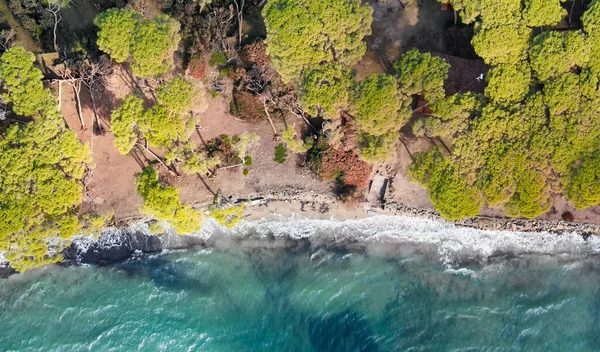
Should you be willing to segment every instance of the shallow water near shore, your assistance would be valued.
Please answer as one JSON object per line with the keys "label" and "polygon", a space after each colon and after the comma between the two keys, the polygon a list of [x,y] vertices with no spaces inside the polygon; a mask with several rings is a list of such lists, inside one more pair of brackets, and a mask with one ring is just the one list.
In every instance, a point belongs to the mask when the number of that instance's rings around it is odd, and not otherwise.
{"label": "shallow water near shore", "polygon": [[[0,281],[0,350],[31,351],[158,351],[442,351],[475,350],[517,351],[528,350],[561,351],[594,351],[600,349],[600,266],[595,239],[583,240],[580,235],[521,234],[476,231],[412,219],[388,218],[339,223],[294,219],[244,224],[234,231],[219,233],[219,244],[210,249],[171,251],[136,258],[106,267],[86,266],[50,267]],[[266,242],[283,236],[312,238],[312,245],[292,250],[287,247],[264,248]],[[325,238],[334,238],[335,246],[323,245]],[[255,238],[252,242],[235,242],[236,238]]]}

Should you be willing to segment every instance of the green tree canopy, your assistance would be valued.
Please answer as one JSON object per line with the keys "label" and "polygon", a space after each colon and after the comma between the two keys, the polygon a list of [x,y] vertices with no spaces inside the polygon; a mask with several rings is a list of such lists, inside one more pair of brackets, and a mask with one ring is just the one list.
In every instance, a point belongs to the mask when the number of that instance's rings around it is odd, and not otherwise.
{"label": "green tree canopy", "polygon": [[49,107],[57,110],[56,104],[54,98],[49,90],[45,89],[42,82],[43,75],[41,71],[33,65],[35,58],[34,54],[26,51],[25,49],[19,46],[14,46],[4,53],[0,59],[0,76],[5,92],[1,95],[5,102],[13,104],[12,108],[15,113],[25,116],[33,116],[40,111]]}
{"label": "green tree canopy", "polygon": [[581,18],[584,31],[590,36],[596,38],[600,37],[600,0],[592,0],[589,6],[587,11],[585,11]]}
{"label": "green tree canopy", "polygon": [[97,43],[99,49],[105,52],[118,63],[124,62],[130,57],[132,48],[134,41],[134,32],[142,17],[136,12],[129,9],[120,9],[112,8],[98,14],[94,21],[95,25],[99,27]]}
{"label": "green tree canopy", "polygon": [[525,0],[525,7],[523,13],[523,18],[529,27],[553,26],[561,22],[568,14],[567,10],[562,7],[561,2],[565,2],[567,0]]}
{"label": "green tree canopy", "polygon": [[192,103],[196,93],[193,84],[180,77],[176,77],[160,85],[156,90],[156,94],[157,102],[171,112],[177,114],[182,115],[190,110],[192,106]]}
{"label": "green tree canopy", "polygon": [[475,34],[471,42],[477,54],[482,57],[487,64],[494,65],[505,63],[516,63],[525,59],[527,55],[527,50],[532,30],[521,24],[516,24],[487,28],[476,24]]}
{"label": "green tree canopy", "polygon": [[448,72],[450,65],[441,58],[432,56],[430,53],[421,53],[415,49],[411,49],[402,56],[401,60],[394,65],[401,92],[407,95],[420,94],[425,94],[425,97],[428,101],[433,102],[444,98],[445,94],[444,87],[444,81],[448,76]]}
{"label": "green tree canopy", "polygon": [[165,15],[160,15],[152,19],[143,19],[139,14],[132,10],[122,9],[110,9],[96,16],[95,23],[99,28],[97,44],[99,49],[107,53],[117,62],[123,62],[130,59],[133,72],[136,76],[146,78],[164,74],[172,69],[174,52],[177,48],[180,40],[179,31],[180,27],[179,22]]}
{"label": "green tree canopy", "polygon": [[586,42],[584,35],[581,31],[566,33],[552,31],[542,33],[534,38],[533,43],[529,51],[531,66],[535,73],[537,78],[542,82],[546,82],[563,74],[568,72],[575,66],[583,66],[589,59],[590,53],[590,49]]}
{"label": "green tree canopy", "polygon": [[358,135],[359,151],[359,156],[364,160],[371,163],[378,163],[388,161],[395,156],[395,149],[399,138],[397,132],[390,132],[386,134],[374,136],[367,133],[361,133]]}
{"label": "green tree canopy", "polygon": [[573,168],[570,175],[570,181],[565,190],[565,197],[574,205],[576,209],[583,209],[600,203],[600,153],[596,150],[582,157],[579,165]]}
{"label": "green tree canopy", "polygon": [[499,103],[516,103],[522,101],[529,92],[532,84],[532,76],[530,67],[525,61],[517,64],[501,64],[491,69],[487,74],[486,79],[488,84],[485,91],[486,96],[493,101]]}
{"label": "green tree canopy", "polygon": [[173,145],[175,141],[186,140],[189,131],[184,120],[179,115],[171,113],[163,105],[154,105],[152,108],[145,111],[139,124],[139,127],[143,134],[150,144],[158,147],[169,148]]}
{"label": "green tree canopy", "polygon": [[115,145],[121,154],[126,155],[133,149],[138,139],[137,123],[141,120],[144,112],[143,104],[143,100],[137,96],[132,94],[125,97],[118,108],[112,111],[111,116],[111,131],[115,137]]}
{"label": "green tree canopy", "polygon": [[150,77],[162,75],[170,71],[173,67],[173,55],[178,46],[180,39],[179,31],[180,27],[179,22],[165,15],[160,15],[153,19],[145,19],[138,23],[134,32],[134,39],[131,54],[133,59],[132,68],[134,74],[140,77]]}
{"label": "green tree canopy", "polygon": [[[483,26],[487,28],[491,28],[500,26],[515,25],[521,22],[522,16],[522,0],[474,0],[475,3],[479,2],[480,19]],[[470,0],[464,0],[465,2]]]}
{"label": "green tree canopy", "polygon": [[457,172],[457,168],[446,158],[444,157],[438,149],[433,149],[425,153],[418,153],[414,155],[414,160],[409,169],[409,175],[413,181],[416,181],[428,189],[429,198],[439,213],[444,217],[451,220],[457,220],[478,215],[481,209],[483,202],[483,197],[480,191],[475,187],[469,185],[466,179]]}
{"label": "green tree canopy", "polygon": [[581,92],[580,89],[580,80],[578,75],[569,73],[567,73],[546,84],[543,89],[545,102],[549,109],[550,114],[555,115],[566,113],[564,112],[574,113],[578,111],[580,107]]}
{"label": "green tree canopy", "polygon": [[438,101],[431,105],[432,115],[418,120],[413,124],[413,133],[417,136],[423,137],[426,136],[432,137],[436,136],[443,137],[451,137],[456,134],[467,130],[471,119],[477,114],[481,112],[484,102],[483,96],[475,93],[468,92],[466,93],[458,93],[450,96]]}
{"label": "green tree canopy", "polygon": [[373,136],[378,136],[387,134],[391,132],[397,131],[412,117],[412,112],[408,105],[409,100],[399,92],[396,81],[391,75],[378,74],[369,76],[364,80],[358,83],[353,98],[353,102],[356,122],[358,130]]}
{"label": "green tree canopy", "polygon": [[[22,271],[60,260],[60,251],[67,242],[68,238],[75,234],[79,228],[78,220],[75,214],[75,208],[81,203],[82,193],[82,181],[86,164],[92,162],[88,146],[80,143],[73,131],[66,129],[51,92],[44,89],[40,80],[42,76],[38,69],[31,66],[32,56],[19,47],[13,47],[1,57],[0,79],[5,81],[6,96],[14,98],[18,95],[27,93],[21,91],[24,87],[30,87],[29,94],[35,93],[39,100],[35,107],[21,108],[20,113],[29,115],[36,114],[36,120],[25,124],[12,124],[4,131],[0,140],[0,252],[4,252],[14,269]],[[19,85],[17,79],[24,81]],[[38,78],[36,84],[34,77]],[[16,100],[12,100],[16,106]]]}
{"label": "green tree canopy", "polygon": [[158,174],[151,166],[147,166],[143,171],[136,179],[136,185],[138,193],[142,196],[144,200],[141,212],[145,214],[151,215],[158,220],[167,222],[178,234],[184,234],[199,231],[202,223],[202,215],[197,212],[189,205],[185,206],[181,203],[178,189],[161,182]]}
{"label": "green tree canopy", "polygon": [[371,34],[372,8],[358,0],[269,0],[262,11],[266,26],[268,51],[275,67],[284,82],[288,83],[300,80],[303,71],[326,63],[337,62],[348,67],[352,66],[360,60],[366,51],[366,45],[363,41],[364,37]]}
{"label": "green tree canopy", "polygon": [[303,106],[310,115],[317,116],[321,116],[326,119],[332,119],[337,118],[340,111],[348,108],[349,93],[350,89],[353,84],[353,80],[348,71],[343,65],[336,63],[330,63],[322,66],[318,66],[313,69],[304,71],[302,81],[300,99]]}

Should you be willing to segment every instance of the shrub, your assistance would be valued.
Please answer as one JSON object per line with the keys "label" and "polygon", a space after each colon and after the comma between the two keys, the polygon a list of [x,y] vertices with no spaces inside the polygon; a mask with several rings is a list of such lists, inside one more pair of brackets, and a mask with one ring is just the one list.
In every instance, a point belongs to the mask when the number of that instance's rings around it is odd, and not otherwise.
{"label": "shrub", "polygon": [[210,66],[221,66],[227,64],[227,59],[225,55],[222,51],[218,50],[217,50],[215,51],[214,51],[210,58],[209,63]]}
{"label": "shrub", "polygon": [[287,150],[284,144],[280,144],[275,147],[275,154],[274,161],[278,163],[283,164],[285,161],[287,157]]}
{"label": "shrub", "polygon": [[230,104],[230,112],[232,115],[249,122],[253,122],[261,120],[266,119],[266,113],[265,115],[263,104],[259,101],[258,97],[253,95],[246,91],[240,91],[236,90],[233,94],[233,98]]}
{"label": "shrub", "polygon": [[353,151],[347,151],[337,150],[330,146],[326,146],[321,152],[316,164],[313,165],[321,177],[328,180],[341,180],[343,185],[356,187],[358,189],[362,189],[367,186],[370,178],[371,170],[371,166],[367,163],[359,158]]}
{"label": "shrub", "polygon": [[195,54],[197,55],[192,56],[188,65],[188,73],[192,78],[200,80],[206,76],[208,69],[208,65],[205,59],[199,54]]}

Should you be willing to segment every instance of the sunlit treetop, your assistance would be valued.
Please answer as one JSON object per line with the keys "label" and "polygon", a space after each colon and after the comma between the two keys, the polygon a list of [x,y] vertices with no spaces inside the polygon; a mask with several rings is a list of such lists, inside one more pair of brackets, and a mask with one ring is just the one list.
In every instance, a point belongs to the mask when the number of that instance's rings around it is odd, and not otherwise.
{"label": "sunlit treetop", "polygon": [[95,18],[94,23],[99,27],[97,43],[99,49],[109,54],[112,59],[119,63],[126,61],[130,57],[131,49],[134,39],[134,31],[140,20],[141,16],[135,11],[128,9],[120,9],[112,8],[101,13]]}
{"label": "sunlit treetop", "polygon": [[517,64],[501,64],[491,69],[486,76],[486,79],[488,84],[485,91],[486,96],[497,103],[517,103],[522,101],[529,92],[532,84],[532,77],[531,70],[527,62],[521,62]]}
{"label": "sunlit treetop", "polygon": [[545,32],[535,37],[529,51],[531,66],[540,82],[545,82],[570,71],[575,66],[583,67],[589,61],[591,48],[587,42],[584,34],[580,31],[564,32],[551,31]]}
{"label": "sunlit treetop", "polygon": [[403,96],[398,89],[396,80],[393,76],[380,74],[370,76],[358,83],[353,96],[353,110],[356,122],[357,128],[361,131],[370,135],[377,136],[384,135],[394,131],[398,131],[412,116],[412,112],[409,105],[410,100]]}
{"label": "sunlit treetop", "polygon": [[269,0],[262,11],[266,27],[268,52],[277,71],[281,76],[283,81],[287,83],[299,81],[304,70],[323,64],[334,62],[350,67],[359,61],[365,53],[367,47],[362,38],[371,34],[372,7],[357,0]]}
{"label": "sunlit treetop", "polygon": [[41,71],[34,65],[35,57],[33,53],[28,52],[23,48],[19,46],[14,46],[4,53],[0,60],[0,78],[6,91],[2,95],[5,102],[13,104],[12,108],[15,113],[25,116],[33,116],[42,110],[48,109],[52,109],[57,112],[56,102],[50,91],[44,88],[42,81],[43,75]]}
{"label": "sunlit treetop", "polygon": [[185,206],[181,203],[178,189],[168,185],[160,181],[158,173],[149,165],[143,171],[136,179],[136,187],[138,192],[144,200],[141,212],[147,214],[154,216],[157,220],[167,222],[177,233],[182,235],[200,230],[202,222],[202,215],[196,211],[189,205]]}
{"label": "sunlit treetop", "polygon": [[441,58],[432,56],[430,53],[420,53],[417,49],[412,49],[405,53],[401,58],[394,66],[400,87],[400,89],[405,95],[425,94],[425,98],[431,102],[444,98],[445,94],[444,87],[444,80],[448,77],[448,73],[450,66],[446,61]]}
{"label": "sunlit treetop", "polygon": [[562,7],[561,3],[567,0],[525,0],[524,2],[525,6],[523,14],[523,18],[529,27],[553,26],[561,22],[568,14],[567,10]]}
{"label": "sunlit treetop", "polygon": [[301,85],[301,102],[308,113],[314,116],[321,116],[326,119],[333,119],[337,117],[340,111],[346,109],[348,105],[349,93],[353,81],[348,71],[343,65],[336,63],[330,63],[322,66],[318,66],[313,69],[307,70],[303,73],[303,77]]}
{"label": "sunlit treetop", "polygon": [[173,113],[181,115],[185,113],[190,109],[196,92],[195,91],[192,83],[180,77],[176,77],[161,84],[156,90],[156,94],[157,102]]}
{"label": "sunlit treetop", "polygon": [[121,154],[126,155],[133,149],[138,139],[137,124],[141,119],[144,113],[143,102],[141,98],[131,94],[124,98],[118,108],[112,111],[111,116],[111,131],[115,138],[115,145]]}
{"label": "sunlit treetop", "polygon": [[516,63],[523,60],[527,57],[527,51],[532,31],[531,29],[521,24],[515,24],[490,28],[486,28],[476,25],[475,34],[471,42],[475,51],[487,64],[494,65],[505,63]]}

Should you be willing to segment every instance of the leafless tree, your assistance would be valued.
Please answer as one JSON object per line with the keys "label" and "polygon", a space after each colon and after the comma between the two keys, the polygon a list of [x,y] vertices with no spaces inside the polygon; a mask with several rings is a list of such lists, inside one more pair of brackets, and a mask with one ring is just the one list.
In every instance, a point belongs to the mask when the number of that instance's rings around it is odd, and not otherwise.
{"label": "leafless tree", "polygon": [[[110,64],[110,60],[105,56],[103,56],[96,62],[84,61],[79,67],[79,74],[90,95],[92,107],[94,126],[94,133],[102,134],[102,130],[96,108],[95,96],[106,88],[106,77],[112,73],[112,68]],[[108,125],[105,120],[105,124]]]}
{"label": "leafless tree", "polygon": [[232,5],[228,9],[222,8],[215,8],[209,16],[208,18],[211,25],[211,30],[214,39],[218,41],[221,45],[221,49],[225,52],[230,52],[231,50],[227,41],[227,33],[232,23],[235,14]]}
{"label": "leafless tree", "polygon": [[306,124],[316,131],[317,130],[308,120],[305,112],[303,108],[300,103],[296,90],[288,90],[284,94],[279,96],[277,100],[279,107],[285,109],[298,118],[303,119]]}
{"label": "leafless tree", "polygon": [[242,39],[243,21],[243,12],[245,4],[245,0],[233,0],[234,4],[236,8],[238,27],[238,48],[241,48]]}
{"label": "leafless tree", "polygon": [[274,96],[268,87],[274,76],[274,72],[273,68],[269,66],[265,67],[254,65],[252,69],[248,71],[246,78],[244,82],[245,89],[258,96],[263,105],[264,111],[273,130],[274,134],[274,138],[278,138],[278,132],[274,125],[273,121],[270,115],[270,105],[277,105]]}
{"label": "leafless tree", "polygon": [[51,12],[54,18],[53,35],[53,40],[54,50],[58,53],[57,36],[57,29],[58,23],[62,20],[62,16],[59,13],[63,6],[62,0],[46,0],[46,11]]}
{"label": "leafless tree", "polygon": [[[81,125],[81,129],[86,129],[85,123],[83,117],[80,95],[82,86],[82,79],[80,75],[79,68],[75,65],[65,65],[56,71],[61,75],[62,79],[58,80],[59,86],[59,91],[61,91],[61,86],[63,82],[67,83],[73,88],[77,103],[77,108],[79,120]],[[59,94],[59,100],[61,95]]]}
{"label": "leafless tree", "polygon": [[16,32],[12,29],[8,29],[10,30],[4,30],[0,31],[0,49],[2,49],[2,51],[6,51],[9,49],[16,34]]}

